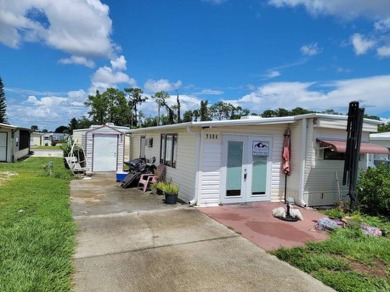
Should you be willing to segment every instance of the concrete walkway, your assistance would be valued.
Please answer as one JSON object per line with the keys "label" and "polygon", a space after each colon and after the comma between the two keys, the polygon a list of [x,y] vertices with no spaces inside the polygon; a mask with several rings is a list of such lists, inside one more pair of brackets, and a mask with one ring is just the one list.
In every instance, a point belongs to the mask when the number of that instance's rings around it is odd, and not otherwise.
{"label": "concrete walkway", "polygon": [[74,291],[255,291],[334,291],[315,279],[268,254],[232,230],[203,214],[197,208],[191,208],[186,205],[165,205],[159,196],[132,189],[122,189],[115,181],[115,174],[105,173],[96,175],[89,179],[75,180],[71,182],[71,191],[72,207],[78,228],[76,253],[74,257],[75,272],[74,279]]}
{"label": "concrete walkway", "polygon": [[40,149],[32,148],[34,158],[35,157],[64,157],[63,150],[59,149]]}

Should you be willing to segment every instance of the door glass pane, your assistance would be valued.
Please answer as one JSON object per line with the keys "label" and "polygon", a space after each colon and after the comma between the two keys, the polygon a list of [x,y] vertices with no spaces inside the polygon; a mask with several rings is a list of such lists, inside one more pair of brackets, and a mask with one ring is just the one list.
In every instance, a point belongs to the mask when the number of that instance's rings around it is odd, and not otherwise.
{"label": "door glass pane", "polygon": [[145,154],[146,140],[145,136],[141,136],[140,141],[140,157],[141,157],[145,158]]}
{"label": "door glass pane", "polygon": [[266,185],[267,163],[267,157],[265,156],[257,156],[257,155],[252,157],[253,159],[253,163],[252,184],[252,195],[256,195],[265,194],[266,190]]}
{"label": "door glass pane", "polygon": [[171,135],[167,135],[166,138],[166,149],[165,158],[165,162],[167,165],[171,165],[172,163],[172,156],[173,140],[173,136]]}
{"label": "door glass pane", "polygon": [[243,142],[239,141],[228,141],[227,158],[227,164],[226,187],[226,196],[240,196],[241,194],[242,167],[243,155]]}

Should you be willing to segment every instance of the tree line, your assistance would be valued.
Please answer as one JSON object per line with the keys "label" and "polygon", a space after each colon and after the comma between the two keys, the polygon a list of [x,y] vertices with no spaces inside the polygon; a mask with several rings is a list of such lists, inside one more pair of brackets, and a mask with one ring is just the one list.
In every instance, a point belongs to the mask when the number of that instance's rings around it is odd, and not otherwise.
{"label": "tree line", "polygon": [[[179,94],[177,93],[175,101],[170,102],[171,98],[170,94],[165,91],[160,91],[149,97],[155,102],[157,109],[157,117],[146,117],[142,111],[139,111],[139,106],[149,99],[140,88],[133,87],[131,88],[126,88],[122,91],[115,88],[109,88],[102,93],[97,90],[95,95],[89,95],[84,104],[89,107],[88,117],[84,116],[78,119],[72,118],[67,126],[60,126],[54,131],[57,133],[67,133],[72,134],[74,129],[78,129],[89,128],[92,124],[102,125],[108,123],[113,123],[119,126],[127,126],[131,128],[147,127],[195,121],[228,120],[239,119],[244,116],[253,115],[264,117],[279,117],[300,115],[317,112],[298,107],[291,110],[282,108],[265,110],[261,113],[251,113],[250,110],[225,102],[219,101],[209,106],[208,100],[201,100],[199,109],[185,111],[181,116]],[[0,76],[0,123],[7,123],[6,104],[3,82]],[[390,131],[390,122],[382,124],[378,128],[378,132],[383,132]],[[344,115],[331,109],[329,109],[318,113]],[[380,120],[378,116],[370,116],[366,114],[365,118]],[[32,124],[31,129],[38,132],[38,126]],[[45,128],[42,132],[48,132]]]}
{"label": "tree line", "polygon": [[[119,126],[127,126],[131,128],[149,127],[195,121],[228,120],[240,119],[241,117],[251,115],[260,116],[264,118],[292,116],[313,113],[344,115],[331,109],[320,112],[312,111],[299,107],[289,110],[282,108],[264,110],[262,113],[251,113],[250,110],[222,101],[209,105],[208,100],[201,100],[199,109],[185,111],[181,116],[180,109],[180,101],[179,94],[176,95],[176,100],[171,101],[172,97],[167,91],[160,91],[149,97],[143,95],[142,89],[133,87],[131,88],[126,88],[122,91],[114,88],[109,88],[101,94],[98,90],[95,95],[89,95],[84,104],[89,107],[88,117],[84,117],[78,119],[72,118],[68,126],[62,126],[56,129],[66,132],[72,133],[74,129],[78,129],[89,128],[92,124],[102,125],[108,123],[112,123]],[[149,99],[153,100],[157,108],[157,116],[153,117],[145,117],[144,113],[138,107]],[[379,126],[379,132],[390,131],[390,122]],[[376,116],[371,116],[365,115],[366,118],[381,120]]]}

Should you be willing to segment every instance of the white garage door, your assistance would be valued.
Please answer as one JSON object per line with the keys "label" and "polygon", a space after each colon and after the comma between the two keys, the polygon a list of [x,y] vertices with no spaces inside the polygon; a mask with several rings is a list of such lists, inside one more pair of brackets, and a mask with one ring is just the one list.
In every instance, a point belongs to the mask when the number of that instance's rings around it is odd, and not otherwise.
{"label": "white garage door", "polygon": [[116,171],[117,165],[117,157],[118,139],[118,135],[94,135],[93,158],[93,171]]}
{"label": "white garage door", "polygon": [[7,133],[1,132],[0,133],[0,161],[6,161],[7,147]]}

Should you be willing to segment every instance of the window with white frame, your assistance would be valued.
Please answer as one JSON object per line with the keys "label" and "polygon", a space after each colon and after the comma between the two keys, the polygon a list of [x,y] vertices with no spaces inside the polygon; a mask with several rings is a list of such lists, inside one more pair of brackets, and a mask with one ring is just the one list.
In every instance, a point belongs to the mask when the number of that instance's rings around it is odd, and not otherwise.
{"label": "window with white frame", "polygon": [[162,134],[161,136],[160,151],[160,163],[162,163],[165,165],[176,168],[177,147],[177,134]]}

